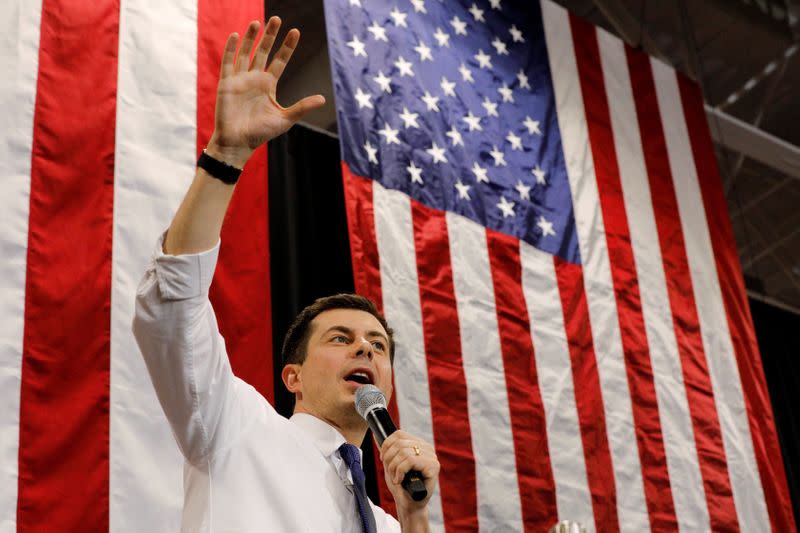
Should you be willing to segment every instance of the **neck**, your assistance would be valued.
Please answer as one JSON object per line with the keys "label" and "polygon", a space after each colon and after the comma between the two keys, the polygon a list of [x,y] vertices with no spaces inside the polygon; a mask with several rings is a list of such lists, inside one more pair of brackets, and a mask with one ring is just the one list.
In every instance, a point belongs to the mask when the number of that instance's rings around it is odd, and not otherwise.
{"label": "neck", "polygon": [[365,421],[353,410],[352,414],[348,413],[343,416],[336,417],[326,416],[307,408],[303,405],[299,403],[295,405],[294,413],[304,413],[315,417],[323,421],[337,430],[344,437],[347,442],[356,446],[360,447],[363,442],[368,427]]}

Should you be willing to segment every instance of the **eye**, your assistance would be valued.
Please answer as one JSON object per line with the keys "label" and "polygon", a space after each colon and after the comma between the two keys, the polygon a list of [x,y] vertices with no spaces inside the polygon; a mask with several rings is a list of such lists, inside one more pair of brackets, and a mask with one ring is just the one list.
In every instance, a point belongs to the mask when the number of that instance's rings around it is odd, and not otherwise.
{"label": "eye", "polygon": [[331,338],[331,341],[338,343],[347,343],[350,341],[349,340],[346,336],[342,335],[336,335]]}
{"label": "eye", "polygon": [[372,344],[373,348],[379,351],[383,351],[385,350],[385,346],[383,342],[379,341],[374,341]]}

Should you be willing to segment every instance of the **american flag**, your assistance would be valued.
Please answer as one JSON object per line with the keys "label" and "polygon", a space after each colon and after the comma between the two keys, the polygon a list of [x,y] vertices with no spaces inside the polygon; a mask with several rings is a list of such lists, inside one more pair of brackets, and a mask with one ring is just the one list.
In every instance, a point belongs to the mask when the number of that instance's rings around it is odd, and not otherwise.
{"label": "american flag", "polygon": [[[221,53],[229,31],[242,31],[250,20],[264,18],[263,1],[180,0],[176,2],[84,0],[25,0],[4,3],[4,15],[0,20],[0,64],[4,73],[0,86],[0,160],[4,165],[0,189],[0,531],[178,532],[183,500],[183,461],[160,406],[131,331],[135,293],[159,235],[166,229],[195,172],[196,159],[211,133]],[[267,234],[266,154],[262,149],[252,158],[238,187],[222,236],[223,250],[211,294],[236,372],[268,397],[272,395],[269,280]]]}
{"label": "american flag", "polygon": [[[434,443],[443,467],[439,486],[430,503],[432,524],[439,531],[544,531],[558,520],[573,519],[595,531],[791,531],[794,525],[781,457],[733,238],[698,87],[684,76],[548,1],[325,0],[327,27],[336,98],[356,290],[378,301],[397,334],[394,407],[402,427]],[[381,501],[391,509],[391,498],[384,490]]]}

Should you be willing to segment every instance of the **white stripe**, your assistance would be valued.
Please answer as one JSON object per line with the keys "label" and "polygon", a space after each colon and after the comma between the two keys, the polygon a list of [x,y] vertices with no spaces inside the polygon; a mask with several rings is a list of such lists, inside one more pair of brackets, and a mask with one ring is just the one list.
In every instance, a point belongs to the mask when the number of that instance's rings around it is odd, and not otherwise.
{"label": "white stripe", "polygon": [[556,499],[559,519],[577,521],[586,527],[588,531],[594,531],[595,522],[585,466],[584,452],[576,404],[571,361],[565,329],[560,295],[552,257],[523,242],[520,246],[520,257],[522,268],[522,285],[531,327],[531,335],[534,347],[536,370],[547,423],[548,450],[556,488]]}
{"label": "white stripe", "polygon": [[0,130],[0,158],[7,172],[0,181],[0,299],[0,419],[0,531],[16,531],[21,369],[22,361],[30,188],[31,184],[31,155],[33,139],[33,124],[37,84],[41,11],[41,2],[16,1],[7,5],[0,23],[0,72],[4,73],[0,88],[0,108],[3,114],[3,126]]}
{"label": "white stripe", "polygon": [[719,415],[725,452],[741,531],[767,531],[771,529],[759,472],[757,468],[745,403],[717,273],[702,197],[680,96],[676,74],[671,68],[658,61],[651,60],[655,84],[682,226],[705,354],[708,363],[717,411]]}
{"label": "white stripe", "polygon": [[545,32],[556,101],[557,113],[572,196],[582,260],[584,280],[597,364],[605,411],[609,444],[613,465],[620,530],[638,533],[649,530],[649,519],[644,494],[643,484],[620,332],[604,227],[588,134],[582,94],[567,11],[547,0],[543,0],[542,5]]}
{"label": "white stripe", "polygon": [[710,525],[681,364],[673,323],[650,191],[624,46],[620,39],[603,30],[598,30],[598,40],[615,146],[640,292],[642,309],[653,372],[668,469],[678,524],[681,531],[706,531]]}
{"label": "white stripe", "polygon": [[446,213],[463,363],[467,387],[469,416],[475,461],[479,528],[483,531],[522,531],[523,527],[513,439],[492,279],[485,228],[459,215]]}
{"label": "white stripe", "polygon": [[112,278],[111,341],[110,486],[109,530],[114,531],[179,531],[183,494],[182,471],[183,461],[159,404],[131,331],[135,290],[144,272],[158,236],[164,231],[195,173],[197,76],[197,4],[193,1],[174,3],[151,0],[124,0],[120,8],[119,61],[117,110]]}
{"label": "white stripe", "polygon": [[[397,347],[394,365],[395,392],[400,419],[399,424],[405,430],[433,443],[433,437],[429,388],[422,321],[410,200],[408,196],[398,191],[386,190],[378,182],[373,182],[373,202],[375,217],[375,229],[380,265],[382,295],[384,311],[387,321],[396,331],[395,336]],[[444,526],[440,491],[438,485],[429,503],[429,518],[433,531],[444,531]]]}

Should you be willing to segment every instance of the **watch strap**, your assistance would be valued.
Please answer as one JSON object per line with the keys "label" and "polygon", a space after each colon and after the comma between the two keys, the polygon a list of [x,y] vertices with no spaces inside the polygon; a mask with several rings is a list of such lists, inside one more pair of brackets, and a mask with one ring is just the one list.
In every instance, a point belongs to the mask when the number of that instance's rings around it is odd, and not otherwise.
{"label": "watch strap", "polygon": [[197,166],[203,169],[211,176],[227,184],[236,184],[241,174],[242,170],[217,159],[209,155],[204,149],[197,162]]}

